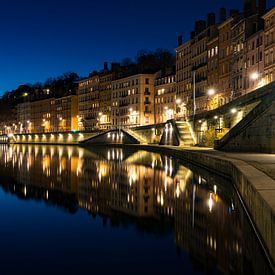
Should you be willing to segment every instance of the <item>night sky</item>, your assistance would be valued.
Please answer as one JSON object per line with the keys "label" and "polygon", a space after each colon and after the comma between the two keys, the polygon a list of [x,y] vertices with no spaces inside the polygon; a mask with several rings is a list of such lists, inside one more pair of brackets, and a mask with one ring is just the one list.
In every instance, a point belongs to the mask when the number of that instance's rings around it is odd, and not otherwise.
{"label": "night sky", "polygon": [[[0,54],[0,96],[3,92],[16,88],[19,84],[42,82],[52,76],[57,76],[65,72],[74,71],[81,76],[85,76],[94,69],[101,69],[104,61],[119,61],[126,57],[134,58],[139,49],[153,50],[157,48],[164,48],[172,50],[177,46],[177,35],[183,34],[184,40],[188,40],[190,32],[193,28],[195,20],[204,19],[207,13],[212,11],[217,12],[221,6],[229,8],[242,8],[242,0],[195,0],[191,1],[181,0],[171,0],[167,1],[159,0],[107,0],[103,1],[81,0],[1,0],[0,17],[0,31],[1,35]],[[268,0],[268,6],[274,5],[275,0]]]}

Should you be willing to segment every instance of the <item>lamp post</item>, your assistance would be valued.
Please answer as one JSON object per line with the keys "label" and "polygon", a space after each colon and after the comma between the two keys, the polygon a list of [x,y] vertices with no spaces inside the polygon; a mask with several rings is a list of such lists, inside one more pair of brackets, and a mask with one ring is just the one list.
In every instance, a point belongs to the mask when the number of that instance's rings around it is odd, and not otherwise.
{"label": "lamp post", "polygon": [[153,96],[154,94],[153,102],[154,100],[153,104],[154,102],[154,125],[155,137],[157,135],[156,120],[156,92],[155,90]]}
{"label": "lamp post", "polygon": [[101,122],[102,114],[103,116],[102,112],[99,112],[98,117],[98,128],[100,129]]}
{"label": "lamp post", "polygon": [[194,70],[193,75],[193,128],[195,132],[195,123],[196,107],[196,73]]}
{"label": "lamp post", "polygon": [[177,117],[179,117],[181,113],[181,105],[180,107],[181,102],[182,102],[180,98],[179,98],[177,99],[176,100],[176,113]]}
{"label": "lamp post", "polygon": [[[215,96],[216,91],[212,88],[210,88],[207,92],[207,94],[209,98],[213,96],[214,94]],[[208,106],[210,110],[211,110],[211,106]]]}
{"label": "lamp post", "polygon": [[259,73],[258,72],[254,72],[250,75],[250,79],[254,81],[258,79],[259,77]]}

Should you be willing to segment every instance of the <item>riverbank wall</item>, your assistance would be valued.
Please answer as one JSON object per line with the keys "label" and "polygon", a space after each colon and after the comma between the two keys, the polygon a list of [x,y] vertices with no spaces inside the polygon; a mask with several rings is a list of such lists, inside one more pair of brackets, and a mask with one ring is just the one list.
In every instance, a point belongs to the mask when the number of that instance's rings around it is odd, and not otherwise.
{"label": "riverbank wall", "polygon": [[9,137],[9,143],[12,144],[39,144],[60,145],[77,145],[84,141],[92,138],[100,134],[100,132],[92,132],[88,133],[84,132],[60,132],[58,133],[46,133],[20,134],[16,134]]}

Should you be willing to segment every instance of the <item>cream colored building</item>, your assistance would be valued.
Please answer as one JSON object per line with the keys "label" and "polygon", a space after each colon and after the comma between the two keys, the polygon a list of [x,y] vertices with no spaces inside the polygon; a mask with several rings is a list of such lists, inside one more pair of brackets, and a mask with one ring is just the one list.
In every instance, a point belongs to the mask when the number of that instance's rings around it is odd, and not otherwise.
{"label": "cream colored building", "polygon": [[17,107],[17,111],[18,129],[17,133],[34,133],[57,132],[67,132],[71,131],[78,130],[78,99],[76,95],[71,95],[66,97],[58,98],[52,98],[19,104]]}
{"label": "cream colored building", "polygon": [[246,50],[246,58],[245,71],[246,75],[245,79],[246,81],[245,85],[247,93],[251,92],[260,87],[264,85],[264,46],[263,42],[264,34],[263,30],[261,30],[252,35],[247,39],[245,48]]}
{"label": "cream colored building", "polygon": [[111,104],[112,88],[112,84],[113,74],[106,68],[102,74],[100,74],[99,79],[99,99],[100,97],[99,104],[99,119],[98,123],[100,129],[109,129],[111,126]]}
{"label": "cream colored building", "polygon": [[191,62],[191,50],[190,46],[192,41],[188,41],[182,44],[181,45],[181,41],[179,41],[179,45],[180,44],[176,50],[176,89],[177,99],[179,99],[184,103],[187,105],[189,103],[192,93],[192,76],[191,71],[192,67]]}
{"label": "cream colored building", "polygon": [[112,113],[111,120],[113,128],[122,127],[130,127],[142,125],[149,125],[154,123],[154,88],[155,74],[137,74],[131,76],[119,79],[112,82]]}
{"label": "cream colored building", "polygon": [[160,75],[156,77],[155,84],[155,91],[154,89],[155,97],[155,105],[156,119],[156,123],[163,123],[170,119],[172,119],[176,117],[177,110],[176,101],[176,88],[175,75],[172,73],[165,75]]}
{"label": "cream colored building", "polygon": [[30,123],[31,117],[31,103],[29,102],[25,102],[17,105],[16,110],[17,108],[17,120],[18,126],[17,124],[18,129],[17,133],[31,133],[32,131],[32,124]]}
{"label": "cream colored building", "polygon": [[218,26],[219,34],[218,40],[219,44],[218,46],[219,54],[219,63],[218,67],[219,73],[219,77],[218,90],[221,94],[224,99],[225,104],[231,101],[233,96],[232,91],[232,85],[231,70],[232,66],[231,62],[232,60],[233,50],[231,34],[231,29],[237,19],[232,17],[230,17]]}
{"label": "cream colored building", "polygon": [[265,84],[267,84],[275,80],[275,7],[274,7],[262,17],[264,20],[264,80]]}
{"label": "cream colored building", "polygon": [[99,95],[99,77],[97,74],[91,76],[88,78],[84,79],[79,82],[78,95],[78,105],[79,125],[79,129],[89,131],[93,130],[98,127],[100,109],[99,102],[100,102]]}

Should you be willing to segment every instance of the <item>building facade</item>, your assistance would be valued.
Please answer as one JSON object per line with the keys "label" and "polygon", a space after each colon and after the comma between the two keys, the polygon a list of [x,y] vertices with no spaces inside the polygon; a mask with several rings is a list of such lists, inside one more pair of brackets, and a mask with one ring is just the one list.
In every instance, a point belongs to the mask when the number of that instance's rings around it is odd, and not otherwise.
{"label": "building facade", "polygon": [[192,93],[192,76],[191,71],[192,67],[191,62],[191,41],[188,41],[184,43],[182,43],[182,39],[183,38],[179,37],[178,46],[176,50],[176,93],[177,99],[180,99],[183,103],[187,105],[190,101],[190,100]]}
{"label": "building facade", "polygon": [[76,95],[71,95],[66,97],[58,98],[52,98],[30,102],[21,103],[17,105],[17,118],[18,124],[17,129],[14,133],[35,133],[58,132],[65,132],[74,131],[78,130],[78,100]]}
{"label": "building facade", "polygon": [[246,53],[246,62],[245,67],[247,78],[246,76],[246,81],[245,85],[247,93],[251,92],[256,89],[264,85],[264,80],[263,76],[264,68],[264,47],[263,40],[264,34],[263,30],[259,30],[259,31],[250,36],[246,41],[246,47],[245,45]]}
{"label": "building facade", "polygon": [[82,130],[89,131],[93,130],[98,127],[100,108],[99,104],[100,100],[99,95],[99,78],[98,74],[94,74],[88,78],[84,79],[79,82],[78,97],[78,105],[79,125],[79,129]]}
{"label": "building facade", "polygon": [[275,80],[275,7],[272,9],[263,16],[264,22],[264,83],[267,84]]}
{"label": "building facade", "polygon": [[149,125],[154,123],[154,88],[155,74],[138,74],[116,80],[112,82],[112,118],[111,116],[112,127],[116,128],[125,127],[130,127],[144,125]]}
{"label": "building facade", "polygon": [[109,71],[106,64],[105,64],[103,73],[99,75],[99,111],[100,109],[99,116],[98,125],[100,129],[110,129],[111,127],[111,103],[112,89],[112,85],[113,73]]}
{"label": "building facade", "polygon": [[181,111],[176,108],[177,102],[180,106],[180,101],[176,101],[176,86],[175,77],[176,79],[174,72],[168,72],[167,74],[163,74],[160,72],[158,76],[157,75],[155,81],[154,96],[155,94],[154,102],[155,106],[154,109],[156,123],[163,123],[170,119],[172,119],[176,117],[177,111],[179,112]]}

